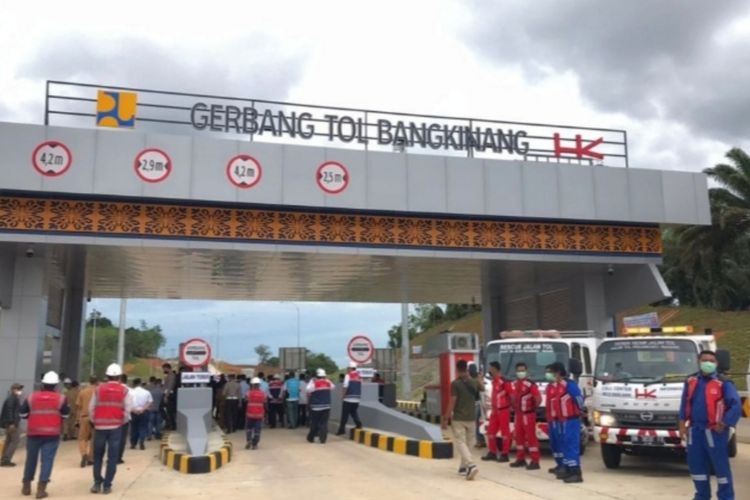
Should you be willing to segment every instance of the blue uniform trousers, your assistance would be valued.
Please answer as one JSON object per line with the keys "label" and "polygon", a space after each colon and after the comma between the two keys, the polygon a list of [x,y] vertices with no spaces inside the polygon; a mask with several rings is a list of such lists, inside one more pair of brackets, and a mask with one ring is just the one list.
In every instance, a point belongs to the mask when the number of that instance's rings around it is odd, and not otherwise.
{"label": "blue uniform trousers", "polygon": [[576,417],[561,422],[562,446],[563,464],[569,468],[580,468],[580,450],[581,428],[580,418]]}
{"label": "blue uniform trousers", "polygon": [[734,491],[728,453],[729,435],[728,429],[721,433],[697,426],[688,428],[688,436],[687,457],[689,470],[696,490],[695,500],[711,500],[710,478],[711,464],[716,475],[718,487],[717,491],[718,499],[723,500],[735,500]]}
{"label": "blue uniform trousers", "polygon": [[548,424],[548,432],[552,454],[555,461],[558,466],[563,465],[563,450],[562,427],[562,422],[556,421],[550,421]]}

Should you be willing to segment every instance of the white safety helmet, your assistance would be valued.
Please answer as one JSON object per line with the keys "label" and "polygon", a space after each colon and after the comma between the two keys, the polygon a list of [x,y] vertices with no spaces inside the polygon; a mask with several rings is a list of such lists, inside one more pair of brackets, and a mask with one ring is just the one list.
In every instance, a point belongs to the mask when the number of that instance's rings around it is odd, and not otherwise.
{"label": "white safety helmet", "polygon": [[111,363],[107,368],[105,374],[109,377],[117,377],[122,375],[122,371],[121,367],[117,364],[115,363]]}
{"label": "white safety helmet", "polygon": [[358,364],[356,362],[352,361],[351,360],[348,366],[352,369],[356,369],[358,368]]}
{"label": "white safety helmet", "polygon": [[53,371],[50,371],[45,374],[44,375],[42,379],[42,384],[47,385],[56,385],[60,383],[60,379],[58,375],[58,374]]}
{"label": "white safety helmet", "polygon": [[316,376],[319,377],[325,377],[326,375],[326,373],[324,369],[322,368],[318,368],[316,371]]}
{"label": "white safety helmet", "polygon": [[251,385],[257,385],[261,384],[261,382],[260,378],[256,377],[253,377],[251,380]]}
{"label": "white safety helmet", "polygon": [[65,378],[63,381],[64,384],[72,384],[72,380],[69,378]]}

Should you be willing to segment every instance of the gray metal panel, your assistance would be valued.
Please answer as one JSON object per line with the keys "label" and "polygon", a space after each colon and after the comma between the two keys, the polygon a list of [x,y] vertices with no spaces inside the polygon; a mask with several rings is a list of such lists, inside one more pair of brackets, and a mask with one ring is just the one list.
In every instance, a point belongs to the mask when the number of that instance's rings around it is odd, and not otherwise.
{"label": "gray metal panel", "polygon": [[325,150],[321,148],[283,146],[283,204],[288,205],[324,206],[325,195],[323,190],[318,187],[316,180],[316,172],[318,168],[325,160]]}
{"label": "gray metal panel", "polygon": [[565,218],[583,220],[589,219],[597,215],[594,191],[594,167],[579,165],[558,165],[558,173],[561,217]]}
{"label": "gray metal panel", "polygon": [[[165,152],[171,159],[173,170],[165,180],[157,183],[150,183],[143,181],[143,196],[159,198],[190,199],[190,182],[192,163],[192,144],[191,137],[165,134],[149,134],[146,138],[146,148],[157,148]],[[221,170],[217,165],[216,169],[217,175],[221,175]]]}
{"label": "gray metal panel", "polygon": [[94,173],[94,192],[98,194],[104,194],[128,196],[137,196],[142,194],[142,183],[136,174],[134,168],[135,157],[141,149],[145,148],[146,140],[145,135],[133,132],[97,130],[97,149],[96,156],[97,166]]}
{"label": "gray metal panel", "polygon": [[652,222],[657,223],[665,220],[662,180],[661,172],[657,170],[628,169],[628,185],[631,220],[642,222]]}
{"label": "gray metal panel", "polygon": [[93,175],[96,159],[96,146],[95,135],[86,130],[63,127],[48,127],[47,132],[47,138],[62,141],[71,151],[75,151],[70,169],[61,176],[53,177],[43,177],[42,189],[57,192],[69,192],[90,194],[93,190]]}
{"label": "gray metal panel", "polygon": [[367,185],[366,155],[361,152],[354,150],[333,149],[325,148],[325,157],[326,161],[336,161],[342,164],[347,170],[349,174],[349,183],[344,191],[337,194],[325,194],[324,204],[328,207],[362,209],[367,207]]}
{"label": "gray metal panel", "polygon": [[486,215],[503,216],[523,216],[522,177],[522,170],[525,165],[520,162],[498,162],[486,160],[484,164],[484,194],[486,211]]}
{"label": "gray metal panel", "polygon": [[558,189],[558,181],[557,170],[554,165],[527,163],[522,170],[523,188],[523,201],[524,215],[528,217],[560,218],[560,211]]}
{"label": "gray metal panel", "polygon": [[219,141],[196,137],[191,144],[193,159],[191,167],[190,199],[213,199],[232,202],[237,201],[239,189],[229,182],[226,173],[226,167],[229,160],[238,153],[237,141]]}
{"label": "gray metal panel", "polygon": [[692,174],[694,182],[695,198],[696,207],[698,215],[698,224],[711,225],[711,217],[710,204],[708,192],[708,179],[706,175],[702,173],[695,173],[697,174]]}
{"label": "gray metal panel", "polygon": [[4,123],[0,123],[0,151],[3,155],[0,159],[0,188],[7,189],[32,190],[38,190],[42,188],[42,176],[33,167],[31,158],[34,150],[38,145],[46,140],[45,129],[37,126]]}
{"label": "gray metal panel", "polygon": [[238,153],[247,154],[254,157],[261,165],[262,171],[262,177],[258,184],[251,188],[243,189],[237,188],[237,199],[242,202],[268,204],[282,204],[283,155],[284,151],[280,146],[253,142],[237,141]]}
{"label": "gray metal panel", "polygon": [[391,210],[398,211],[407,210],[406,154],[373,152],[368,154],[367,175],[367,196],[368,208],[375,210]]}
{"label": "gray metal panel", "polygon": [[632,219],[629,214],[628,183],[627,171],[623,169],[616,169],[604,167],[594,167],[593,171],[594,183],[595,211],[598,219],[606,221],[631,221]]}
{"label": "gray metal panel", "polygon": [[698,220],[698,213],[695,194],[694,177],[683,175],[678,172],[666,171],[662,171],[661,175],[663,191],[664,209],[665,218],[674,222],[689,224],[693,221]]}
{"label": "gray metal panel", "polygon": [[409,211],[436,213],[446,211],[446,173],[445,158],[437,158],[424,155],[407,155],[407,167],[408,207]]}
{"label": "gray metal panel", "polygon": [[465,214],[483,214],[485,209],[484,196],[484,162],[478,159],[458,158],[447,158],[447,209],[448,213]]}

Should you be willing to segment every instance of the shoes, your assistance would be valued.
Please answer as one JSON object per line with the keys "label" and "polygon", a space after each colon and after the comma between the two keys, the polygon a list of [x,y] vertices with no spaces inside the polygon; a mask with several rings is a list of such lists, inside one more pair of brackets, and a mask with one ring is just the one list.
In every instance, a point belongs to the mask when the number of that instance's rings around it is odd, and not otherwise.
{"label": "shoes", "polygon": [[37,499],[43,499],[49,496],[47,492],[46,491],[47,482],[40,481],[37,485],[37,491],[35,497]]}
{"label": "shoes", "polygon": [[87,461],[86,465],[89,466],[93,466],[94,464],[93,460],[87,460]]}
{"label": "shoes", "polygon": [[22,486],[22,495],[27,496],[31,495],[31,481],[23,481]]}
{"label": "shoes", "polygon": [[135,444],[131,444],[130,449],[133,450],[137,447],[136,446]]}
{"label": "shoes", "polygon": [[313,443],[314,442],[314,438],[313,438],[309,436],[308,435],[307,440],[309,443]]}
{"label": "shoes", "polygon": [[466,476],[466,480],[469,481],[474,480],[478,472],[478,468],[474,465],[470,465],[467,467]]}
{"label": "shoes", "polygon": [[539,470],[540,468],[540,467],[539,463],[535,462],[530,462],[526,467],[527,470]]}
{"label": "shoes", "polygon": [[556,479],[564,480],[567,477],[571,474],[571,470],[564,466],[562,466],[555,475]]}
{"label": "shoes", "polygon": [[121,465],[125,463],[124,460],[121,459],[117,461],[118,465]]}
{"label": "shoes", "polygon": [[88,462],[86,457],[82,457],[80,463],[80,468],[85,468]]}
{"label": "shoes", "polygon": [[525,461],[526,460],[522,460],[518,459],[508,465],[512,468],[526,467],[527,465]]}
{"label": "shoes", "polygon": [[144,443],[140,443],[139,448],[141,450],[145,450],[145,446]]}
{"label": "shoes", "polygon": [[560,465],[556,465],[556,466],[549,469],[548,468],[548,473],[555,474],[560,470],[562,466]]}
{"label": "shoes", "polygon": [[322,439],[320,440],[320,444],[325,444],[326,442],[326,440]]}
{"label": "shoes", "polygon": [[463,466],[461,466],[458,470],[458,474],[461,475],[465,475],[467,471],[467,467]]}
{"label": "shoes", "polygon": [[482,456],[481,459],[483,461],[497,461],[498,459],[497,455],[493,454],[488,452],[487,454]]}
{"label": "shoes", "polygon": [[0,467],[15,467],[16,465],[15,463],[8,461],[6,462],[2,462],[0,463]]}
{"label": "shoes", "polygon": [[340,436],[345,434],[345,432],[340,430],[334,435],[339,436]]}
{"label": "shoes", "polygon": [[246,443],[245,447],[246,451],[248,449],[250,449],[251,445],[252,444],[248,442],[249,443]]}
{"label": "shoes", "polygon": [[102,484],[97,484],[95,483],[91,488],[89,493],[96,494],[100,493],[102,488],[101,485]]}
{"label": "shoes", "polygon": [[569,471],[571,472],[563,479],[563,482],[568,484],[573,483],[582,483],[583,481],[582,474],[580,468],[576,468]]}
{"label": "shoes", "polygon": [[112,491],[111,487],[104,487],[101,493],[106,495],[111,493]]}
{"label": "shoes", "polygon": [[258,446],[257,444],[252,444],[251,449],[253,450],[257,450]]}
{"label": "shoes", "polygon": [[510,461],[509,457],[508,456],[503,454],[498,457],[497,461],[502,463],[506,463]]}

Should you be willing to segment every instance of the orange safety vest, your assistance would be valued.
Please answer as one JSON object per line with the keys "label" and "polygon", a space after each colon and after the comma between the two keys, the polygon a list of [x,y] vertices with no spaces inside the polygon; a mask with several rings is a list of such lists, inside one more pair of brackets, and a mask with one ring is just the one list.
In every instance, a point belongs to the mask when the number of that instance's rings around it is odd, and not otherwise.
{"label": "orange safety vest", "polygon": [[[715,426],[718,422],[722,422],[725,410],[725,404],[723,398],[723,382],[717,378],[713,378],[707,382],[705,389],[706,390],[705,397],[707,409],[708,422],[710,426]],[[699,381],[698,376],[690,376],[687,380],[687,400],[685,410],[686,420],[690,421],[692,405],[692,400]]]}
{"label": "orange safety vest", "polygon": [[42,437],[49,437],[60,436],[63,421],[61,410],[65,402],[65,397],[57,392],[49,391],[32,392],[29,402],[29,411],[27,435],[31,437],[37,436]]}
{"label": "orange safety vest", "polygon": [[534,382],[527,380],[517,380],[512,383],[513,393],[514,409],[519,412],[524,413],[531,413],[535,412],[541,399],[538,387]]}
{"label": "orange safety vest", "polygon": [[253,389],[248,392],[246,397],[247,401],[246,416],[247,419],[262,420],[265,415],[265,409],[266,395],[261,389]]}
{"label": "orange safety vest", "polygon": [[505,381],[501,376],[492,380],[493,392],[492,399],[493,405],[493,409],[498,410],[502,410],[510,407],[511,403],[511,399],[512,385]]}
{"label": "orange safety vest", "polygon": [[125,399],[127,395],[127,388],[123,385],[117,382],[107,382],[97,387],[96,392],[96,402],[92,419],[95,428],[104,427],[118,427],[123,425],[125,414]]}

